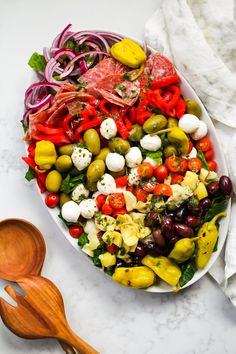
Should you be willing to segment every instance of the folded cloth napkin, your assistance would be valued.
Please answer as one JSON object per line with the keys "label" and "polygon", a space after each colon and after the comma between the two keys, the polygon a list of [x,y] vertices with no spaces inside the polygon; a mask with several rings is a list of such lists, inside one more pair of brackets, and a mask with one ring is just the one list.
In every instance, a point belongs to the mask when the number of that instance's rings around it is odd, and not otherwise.
{"label": "folded cloth napkin", "polygon": [[[227,161],[229,173],[234,185],[234,192],[236,192],[236,59],[236,23],[234,19],[234,0],[214,0],[160,0],[158,9],[147,22],[145,28],[145,40],[148,45],[162,53],[172,60],[178,69],[190,83],[206,107],[213,121]],[[236,210],[236,198],[232,204],[232,214],[227,239],[225,247],[217,261],[209,272],[236,306],[236,220],[233,216]]]}

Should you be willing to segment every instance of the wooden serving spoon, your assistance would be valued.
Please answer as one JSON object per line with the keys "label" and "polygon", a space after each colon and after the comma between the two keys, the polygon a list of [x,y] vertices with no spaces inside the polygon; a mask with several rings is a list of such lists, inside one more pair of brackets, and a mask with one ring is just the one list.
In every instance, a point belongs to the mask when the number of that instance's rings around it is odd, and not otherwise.
{"label": "wooden serving spoon", "polygon": [[3,321],[8,328],[17,335],[24,338],[56,338],[64,341],[81,352],[81,354],[98,354],[98,352],[79,337],[72,331],[67,322],[64,307],[63,299],[57,287],[49,280],[45,278],[37,276],[28,276],[16,281],[26,294],[22,295],[8,285],[4,288],[7,292],[18,305],[15,307],[6,302],[4,299],[0,298],[0,311]]}
{"label": "wooden serving spoon", "polygon": [[[31,223],[25,220],[19,219],[7,219],[0,222],[0,278],[14,282],[23,277],[30,275],[40,275],[41,270],[44,262],[46,251],[46,247],[44,239],[39,230]],[[67,354],[75,354],[78,352],[63,341],[59,341],[60,345]]]}

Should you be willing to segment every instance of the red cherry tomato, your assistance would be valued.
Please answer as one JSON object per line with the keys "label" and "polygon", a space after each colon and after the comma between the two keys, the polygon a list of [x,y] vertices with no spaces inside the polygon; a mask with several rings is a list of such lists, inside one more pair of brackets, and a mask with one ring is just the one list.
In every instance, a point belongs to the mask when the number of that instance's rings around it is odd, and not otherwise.
{"label": "red cherry tomato", "polygon": [[212,149],[208,150],[208,151],[204,153],[206,161],[209,161],[213,159],[215,154],[214,149]]}
{"label": "red cherry tomato", "polygon": [[152,181],[151,179],[146,181],[141,182],[142,189],[147,192],[152,193],[155,188],[157,183],[156,181]]}
{"label": "red cherry tomato", "polygon": [[193,147],[193,144],[191,140],[189,140],[189,147],[187,153],[188,155],[190,153]]}
{"label": "red cherry tomato", "polygon": [[53,208],[57,206],[59,204],[60,198],[58,194],[54,193],[51,193],[47,195],[45,199],[45,203],[49,208]]}
{"label": "red cherry tomato", "polygon": [[119,247],[117,245],[113,244],[107,244],[106,247],[106,249],[109,253],[114,254],[119,250]]}
{"label": "red cherry tomato", "polygon": [[69,227],[69,231],[70,235],[74,238],[79,238],[84,231],[83,227],[74,225]]}
{"label": "red cherry tomato", "polygon": [[108,204],[104,204],[101,209],[101,212],[106,215],[111,215],[113,212],[113,208]]}
{"label": "red cherry tomato", "polygon": [[128,191],[133,192],[133,187],[131,186],[127,186],[126,189]]}
{"label": "red cherry tomato", "polygon": [[167,184],[163,183],[164,184],[159,184],[155,187],[154,191],[154,195],[159,196],[164,196],[168,197],[172,195],[172,191],[171,187]]}
{"label": "red cherry tomato", "polygon": [[178,174],[172,174],[171,177],[171,184],[179,184],[183,181],[184,177],[182,175]]}
{"label": "red cherry tomato", "polygon": [[154,170],[152,165],[148,162],[143,162],[138,168],[138,173],[141,178],[149,178],[153,176],[153,174]]}
{"label": "red cherry tomato", "polygon": [[200,159],[198,158],[191,158],[189,159],[188,160],[188,168],[190,171],[197,172],[202,168],[202,163]]}
{"label": "red cherry tomato", "polygon": [[162,182],[166,179],[168,175],[168,171],[167,167],[163,165],[160,165],[155,168],[155,174],[158,182]]}
{"label": "red cherry tomato", "polygon": [[123,215],[128,213],[129,212],[125,209],[127,208],[121,208],[123,209],[118,209],[113,211],[113,217],[117,217],[119,215]]}
{"label": "red cherry tomato", "polygon": [[109,198],[109,202],[110,206],[114,209],[120,209],[124,207],[125,203],[125,201],[123,193],[113,193],[111,194],[110,194]]}
{"label": "red cherry tomato", "polygon": [[217,170],[218,166],[215,160],[210,160],[212,161],[208,161],[208,166],[210,170],[215,172]]}
{"label": "red cherry tomato", "polygon": [[168,157],[165,162],[165,165],[170,172],[184,174],[186,171],[188,167],[187,159],[181,158],[177,156],[173,155]]}
{"label": "red cherry tomato", "polygon": [[146,202],[148,197],[149,193],[144,190],[140,188],[136,188],[134,191],[134,195],[135,195],[138,201]]}
{"label": "red cherry tomato", "polygon": [[107,196],[108,195],[101,194],[97,196],[96,200],[96,204],[98,208],[99,209],[103,208],[102,207],[105,203]]}
{"label": "red cherry tomato", "polygon": [[128,180],[127,176],[124,176],[120,177],[116,179],[115,180],[116,186],[119,188],[125,187],[127,184]]}
{"label": "red cherry tomato", "polygon": [[203,138],[198,140],[196,144],[196,149],[205,152],[211,149],[212,148],[212,144],[210,139],[207,137],[203,137]]}

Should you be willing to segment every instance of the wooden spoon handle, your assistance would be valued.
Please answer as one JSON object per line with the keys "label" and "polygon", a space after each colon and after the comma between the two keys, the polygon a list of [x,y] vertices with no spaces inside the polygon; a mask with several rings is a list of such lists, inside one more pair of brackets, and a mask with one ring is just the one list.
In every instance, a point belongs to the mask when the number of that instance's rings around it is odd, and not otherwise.
{"label": "wooden spoon handle", "polygon": [[72,347],[72,346],[61,340],[58,340],[59,343],[63,350],[66,354],[79,354],[77,350]]}
{"label": "wooden spoon handle", "polygon": [[61,339],[70,345],[70,346],[75,348],[76,349],[82,354],[99,354],[99,352],[98,352],[81,338],[75,334],[72,330],[68,328],[68,330],[67,335]]}

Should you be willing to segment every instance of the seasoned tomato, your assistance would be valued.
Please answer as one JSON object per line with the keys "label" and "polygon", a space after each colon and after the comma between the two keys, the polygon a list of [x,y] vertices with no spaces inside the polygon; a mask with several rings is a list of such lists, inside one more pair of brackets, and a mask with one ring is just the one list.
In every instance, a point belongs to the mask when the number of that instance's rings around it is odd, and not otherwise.
{"label": "seasoned tomato", "polygon": [[96,200],[96,204],[98,208],[99,209],[103,208],[102,207],[105,203],[107,196],[108,195],[101,194],[97,196]]}
{"label": "seasoned tomato", "polygon": [[134,193],[138,201],[146,202],[147,200],[147,196],[148,198],[149,193],[144,190],[140,188],[136,188],[134,191]]}
{"label": "seasoned tomato", "polygon": [[215,172],[217,170],[218,166],[215,160],[210,160],[212,161],[208,161],[208,166],[210,170]]}
{"label": "seasoned tomato", "polygon": [[117,187],[120,188],[121,188],[126,186],[128,181],[128,177],[126,176],[121,176],[123,177],[116,178],[115,181]]}
{"label": "seasoned tomato", "polygon": [[169,171],[173,173],[177,173],[184,174],[186,171],[188,167],[188,164],[187,159],[181,158],[177,156],[173,155],[168,157],[165,162],[165,165]]}
{"label": "seasoned tomato", "polygon": [[184,177],[182,175],[178,174],[172,174],[171,177],[171,184],[179,184],[183,181]]}
{"label": "seasoned tomato", "polygon": [[159,184],[155,187],[154,191],[154,195],[159,196],[164,196],[168,197],[172,195],[172,190],[170,186],[168,184],[162,183],[163,184]]}
{"label": "seasoned tomato", "polygon": [[168,175],[168,171],[167,167],[163,165],[160,165],[155,168],[155,174],[158,182],[162,182],[166,179]]}
{"label": "seasoned tomato", "polygon": [[204,154],[206,161],[210,161],[214,158],[215,152],[214,154],[214,149],[211,149],[206,152]]}
{"label": "seasoned tomato", "polygon": [[153,174],[154,170],[152,165],[148,162],[143,162],[138,168],[138,173],[141,178],[149,178],[153,176]]}
{"label": "seasoned tomato", "polygon": [[83,227],[74,225],[69,227],[69,231],[70,235],[74,238],[79,238],[84,231]]}
{"label": "seasoned tomato", "polygon": [[196,144],[196,149],[205,152],[211,149],[212,148],[212,144],[210,139],[207,137],[203,137],[203,138],[198,140]]}
{"label": "seasoned tomato", "polygon": [[102,213],[106,215],[111,215],[113,212],[113,208],[108,204],[104,204],[101,209]]}
{"label": "seasoned tomato", "polygon": [[202,168],[202,163],[200,159],[198,158],[191,158],[189,159],[188,160],[188,168],[190,171],[197,172]]}
{"label": "seasoned tomato", "polygon": [[125,200],[123,194],[124,193],[114,193],[110,194],[109,198],[109,202],[110,206],[114,209],[119,209],[123,208],[125,204]]}
{"label": "seasoned tomato", "polygon": [[157,183],[155,180],[150,179],[150,180],[145,181],[141,182],[142,189],[147,192],[151,193],[155,188]]}

